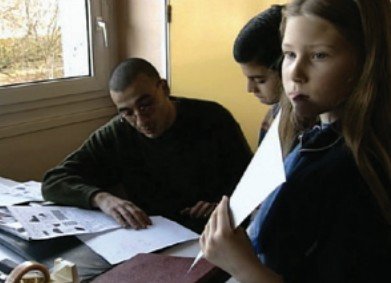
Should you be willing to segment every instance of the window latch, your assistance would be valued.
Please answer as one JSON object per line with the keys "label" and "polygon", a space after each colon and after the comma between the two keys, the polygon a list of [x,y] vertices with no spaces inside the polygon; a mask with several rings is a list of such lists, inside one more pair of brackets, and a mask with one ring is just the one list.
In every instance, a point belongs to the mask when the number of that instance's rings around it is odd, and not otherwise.
{"label": "window latch", "polygon": [[97,29],[101,31],[102,31],[104,43],[105,47],[108,47],[108,42],[107,29],[107,25],[105,21],[101,17],[97,17],[96,24],[97,22]]}

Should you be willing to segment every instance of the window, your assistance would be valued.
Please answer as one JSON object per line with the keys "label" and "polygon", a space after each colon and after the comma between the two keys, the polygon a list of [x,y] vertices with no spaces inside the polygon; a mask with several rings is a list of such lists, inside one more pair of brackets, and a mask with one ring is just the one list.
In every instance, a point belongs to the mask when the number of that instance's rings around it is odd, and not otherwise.
{"label": "window", "polygon": [[115,37],[109,33],[114,30],[114,19],[115,1],[107,0],[0,0],[0,139],[29,132],[94,118],[109,115],[107,88],[107,79],[113,63],[110,58],[117,58],[113,48]]}
{"label": "window", "polygon": [[90,75],[87,21],[87,11],[84,1],[73,1],[72,6],[61,0],[48,0],[44,2],[37,0],[4,0],[0,5],[0,77],[0,85],[2,86],[65,78],[86,76]]}
{"label": "window", "polygon": [[[106,24],[102,15],[104,6],[108,5],[105,0],[1,0],[0,5],[0,105],[24,101],[23,102],[81,92],[92,91],[104,88],[108,64],[107,60],[108,48]],[[95,58],[99,58],[99,64],[95,64]]]}

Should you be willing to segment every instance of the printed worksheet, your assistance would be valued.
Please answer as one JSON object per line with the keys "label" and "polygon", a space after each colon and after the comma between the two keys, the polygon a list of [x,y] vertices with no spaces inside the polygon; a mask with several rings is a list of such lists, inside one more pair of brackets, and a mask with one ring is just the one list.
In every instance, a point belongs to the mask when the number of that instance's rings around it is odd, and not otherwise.
{"label": "printed worksheet", "polygon": [[28,239],[46,239],[69,235],[75,235],[89,233],[95,233],[118,228],[121,226],[116,223],[114,219],[100,211],[82,209],[80,208],[60,206],[7,206],[8,209],[12,215],[21,225],[25,230],[28,236]]}
{"label": "printed worksheet", "polygon": [[28,235],[24,228],[22,227],[21,223],[16,220],[16,219],[10,212],[6,207],[0,207],[0,229],[1,229],[17,236],[27,240],[28,239]]}

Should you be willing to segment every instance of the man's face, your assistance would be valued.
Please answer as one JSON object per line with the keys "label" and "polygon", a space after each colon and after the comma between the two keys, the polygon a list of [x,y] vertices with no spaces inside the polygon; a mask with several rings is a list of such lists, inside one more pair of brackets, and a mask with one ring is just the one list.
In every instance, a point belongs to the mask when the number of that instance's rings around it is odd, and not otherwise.
{"label": "man's face", "polygon": [[127,121],[132,127],[145,136],[149,138],[156,138],[162,135],[171,125],[172,113],[173,105],[169,99],[169,95],[164,80],[159,80],[153,79],[144,74],[140,74],[136,78],[133,83],[122,92],[110,91],[111,97],[118,110],[119,115]]}
{"label": "man's face", "polygon": [[262,103],[267,105],[271,105],[279,102],[280,97],[281,93],[281,81],[277,71],[274,71],[266,67],[261,65],[254,62],[244,63],[240,64],[243,73],[247,78],[247,91],[254,94],[260,101]]}

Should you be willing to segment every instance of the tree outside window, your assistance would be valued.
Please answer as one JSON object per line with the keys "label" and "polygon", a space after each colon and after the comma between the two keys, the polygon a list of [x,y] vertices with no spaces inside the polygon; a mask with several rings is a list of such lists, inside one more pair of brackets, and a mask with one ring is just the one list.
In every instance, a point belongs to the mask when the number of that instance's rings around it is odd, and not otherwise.
{"label": "tree outside window", "polygon": [[0,5],[0,86],[12,85],[33,82],[90,75],[89,51],[86,0],[1,0]]}

